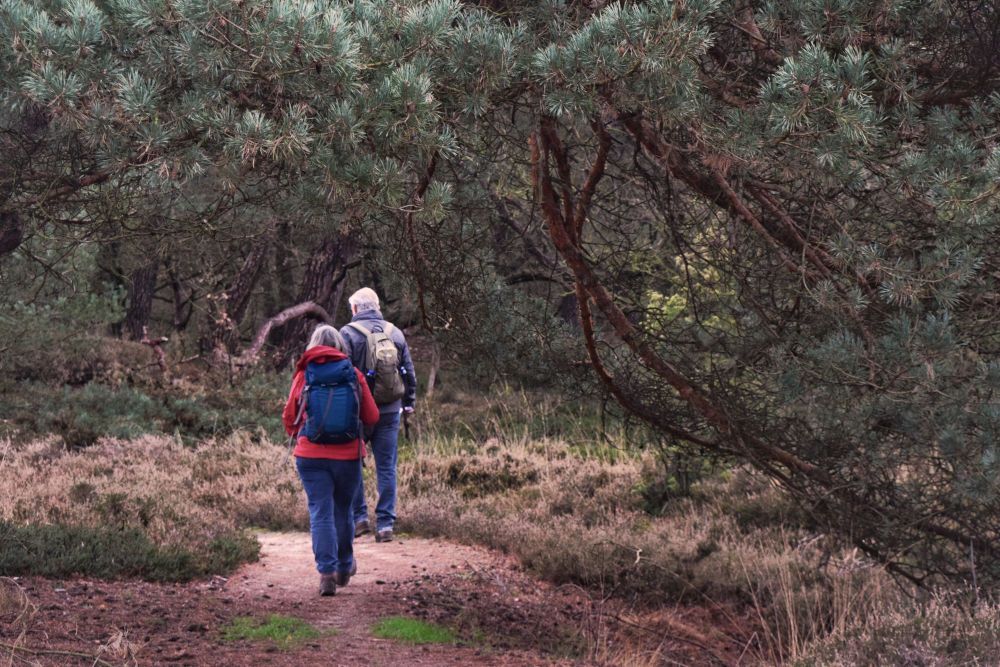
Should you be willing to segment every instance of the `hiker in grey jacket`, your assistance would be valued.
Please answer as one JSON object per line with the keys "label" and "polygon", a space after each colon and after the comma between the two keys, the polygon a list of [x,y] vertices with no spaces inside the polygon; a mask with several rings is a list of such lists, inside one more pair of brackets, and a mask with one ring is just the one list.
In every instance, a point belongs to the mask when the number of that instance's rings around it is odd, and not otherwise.
{"label": "hiker in grey jacket", "polygon": [[[397,489],[396,476],[399,426],[401,412],[413,413],[416,395],[416,377],[409,350],[403,332],[382,317],[378,296],[372,289],[365,287],[354,293],[349,299],[353,314],[352,321],[340,330],[345,342],[347,355],[366,378],[379,409],[379,420],[372,431],[370,443],[375,463],[378,494],[378,500],[375,513],[377,542],[392,541],[394,527]],[[363,482],[359,486],[353,507],[356,537],[370,532]]]}

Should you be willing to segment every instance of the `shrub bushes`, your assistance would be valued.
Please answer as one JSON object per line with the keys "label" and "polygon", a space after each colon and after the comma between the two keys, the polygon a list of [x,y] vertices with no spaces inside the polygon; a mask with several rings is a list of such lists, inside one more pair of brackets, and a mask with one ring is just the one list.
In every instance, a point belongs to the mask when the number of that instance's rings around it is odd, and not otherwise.
{"label": "shrub bushes", "polygon": [[646,604],[737,605],[754,620],[758,643],[747,648],[769,663],[801,655],[810,642],[834,632],[841,636],[854,624],[863,624],[886,594],[881,584],[886,578],[877,566],[848,557],[850,550],[811,531],[800,512],[763,477],[741,470],[697,482],[686,496],[667,494],[650,507],[648,492],[651,456],[620,455],[616,464],[566,453],[570,446],[556,441],[535,441],[528,444],[500,443],[479,448],[474,454],[445,454],[455,442],[426,439],[401,463],[400,524],[403,529],[487,546],[516,555],[522,564],[553,583],[579,585],[601,593]]}
{"label": "shrub bushes", "polygon": [[244,562],[256,560],[260,547],[253,538],[236,532],[218,535],[202,550],[193,551],[176,546],[166,547],[156,546],[142,531],[132,528],[110,528],[81,526],[43,525],[18,526],[0,520],[0,574],[7,576],[34,575],[57,577],[80,575],[108,579],[127,577],[139,577],[155,581],[184,581],[207,574],[231,571]]}
{"label": "shrub bushes", "polygon": [[0,406],[8,417],[7,432],[16,431],[23,436],[54,434],[60,436],[70,450],[91,446],[103,437],[131,439],[150,434],[177,434],[191,441],[217,435],[224,436],[239,430],[251,432],[262,431],[276,440],[283,436],[280,418],[287,378],[271,375],[254,377],[234,386],[223,385],[209,390],[194,390],[190,387],[153,387],[115,386],[91,383],[80,387],[63,386],[57,388],[42,382],[19,382],[6,388]]}

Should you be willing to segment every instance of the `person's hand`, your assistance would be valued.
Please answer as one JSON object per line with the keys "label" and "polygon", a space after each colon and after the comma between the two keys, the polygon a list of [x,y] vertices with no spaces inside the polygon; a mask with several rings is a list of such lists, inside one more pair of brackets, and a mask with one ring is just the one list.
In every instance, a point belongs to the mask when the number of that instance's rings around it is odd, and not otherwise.
{"label": "person's hand", "polygon": [[403,407],[403,412],[406,414],[413,414],[415,409],[414,410],[414,406],[405,406],[407,407]]}

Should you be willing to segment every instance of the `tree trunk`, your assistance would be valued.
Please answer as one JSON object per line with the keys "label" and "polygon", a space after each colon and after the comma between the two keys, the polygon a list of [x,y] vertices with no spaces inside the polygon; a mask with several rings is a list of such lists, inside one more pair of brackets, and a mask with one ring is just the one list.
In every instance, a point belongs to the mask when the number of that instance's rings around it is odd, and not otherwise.
{"label": "tree trunk", "polygon": [[[326,239],[314,251],[305,266],[296,303],[314,302],[328,312],[335,306],[337,289],[346,276],[348,265],[355,251],[355,245],[346,230],[342,230],[338,235]],[[305,341],[308,324],[300,318],[284,326],[281,356],[280,361],[286,361],[296,354]]]}
{"label": "tree trunk", "polygon": [[[274,307],[267,312],[272,312],[296,303],[295,298],[294,251],[291,225],[287,222],[281,221],[276,228],[276,241],[274,247],[273,261],[274,271],[273,279],[274,287]],[[268,342],[275,347],[283,346],[286,334],[285,325],[275,326],[270,330]]]}
{"label": "tree trunk", "polygon": [[[127,286],[123,270],[120,264],[121,248],[121,241],[114,237],[110,242],[99,246],[96,259],[97,270],[93,287],[96,292],[101,292],[110,287],[127,293]],[[115,338],[121,338],[123,331],[123,319],[109,323],[108,328],[108,334]]]}
{"label": "tree trunk", "polygon": [[143,339],[152,312],[153,298],[156,291],[157,276],[159,268],[159,259],[154,259],[149,263],[133,271],[129,278],[126,314],[124,322],[124,331],[129,339],[138,341]]}
{"label": "tree trunk", "polygon": [[[332,325],[331,316],[320,306],[312,302],[304,302],[288,308],[267,320],[258,330],[250,347],[237,357],[231,357],[230,361],[236,365],[243,366],[256,364],[260,357],[260,353],[267,341],[269,335],[273,328],[284,325],[290,321],[310,317]],[[224,354],[222,350],[217,351]]]}
{"label": "tree trunk", "polygon": [[430,366],[425,393],[425,397],[429,400],[433,397],[440,369],[441,363],[440,346],[436,338],[431,340],[431,353]]}
{"label": "tree trunk", "polygon": [[24,236],[24,231],[23,224],[20,218],[16,213],[11,212],[0,213],[0,257],[11,253],[19,247],[23,240]]}
{"label": "tree trunk", "polygon": [[193,312],[194,300],[194,290],[186,286],[180,277],[175,264],[170,262],[168,270],[169,281],[172,293],[172,299],[174,311],[172,324],[175,331],[180,332],[186,328]]}
{"label": "tree trunk", "polygon": [[239,327],[245,315],[254,288],[264,265],[267,252],[271,244],[271,237],[265,234],[253,247],[236,273],[230,286],[224,293],[215,297],[215,302],[210,343],[209,347],[213,350],[223,348],[231,352],[234,351],[239,339]]}

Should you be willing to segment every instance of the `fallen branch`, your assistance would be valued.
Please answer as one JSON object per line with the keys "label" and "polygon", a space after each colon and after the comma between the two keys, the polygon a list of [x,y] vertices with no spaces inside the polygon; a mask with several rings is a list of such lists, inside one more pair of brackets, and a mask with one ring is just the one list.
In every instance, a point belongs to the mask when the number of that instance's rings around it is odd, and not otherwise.
{"label": "fallen branch", "polygon": [[8,643],[0,642],[0,648],[6,649],[12,651],[17,651],[34,655],[50,655],[81,658],[88,660],[93,660],[93,665],[106,665],[110,667],[112,663],[106,661],[95,655],[86,653],[71,651],[51,649],[35,649]]}
{"label": "fallen branch", "polygon": [[285,324],[291,320],[307,316],[315,318],[327,323],[332,323],[332,319],[325,309],[310,300],[285,309],[264,322],[257,332],[249,348],[237,357],[232,357],[222,348],[216,348],[216,356],[227,359],[235,366],[246,366],[255,364],[259,359],[260,353],[263,348],[272,329]]}
{"label": "fallen branch", "polygon": [[170,341],[168,337],[161,337],[153,339],[149,339],[147,327],[143,326],[142,337],[138,342],[151,347],[157,355],[157,363],[159,367],[165,375],[168,371],[168,367],[165,353],[162,348],[162,345]]}

